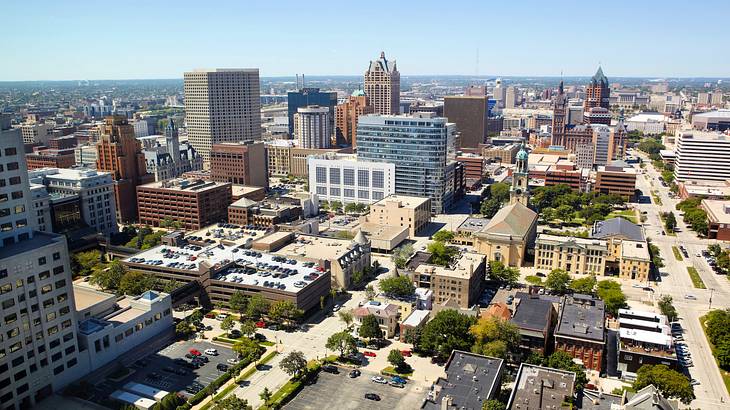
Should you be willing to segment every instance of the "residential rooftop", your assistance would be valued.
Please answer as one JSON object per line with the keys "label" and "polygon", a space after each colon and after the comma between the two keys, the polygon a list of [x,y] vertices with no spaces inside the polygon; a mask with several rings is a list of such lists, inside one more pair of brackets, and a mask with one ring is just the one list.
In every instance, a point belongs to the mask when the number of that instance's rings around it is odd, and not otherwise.
{"label": "residential rooftop", "polygon": [[[464,351],[454,350],[445,366],[446,378],[438,377],[421,408],[426,410],[455,409],[482,409],[483,402],[493,399],[500,385],[504,364],[502,359],[479,355]],[[443,406],[448,403],[448,407]]]}
{"label": "residential rooftop", "polygon": [[551,312],[553,305],[550,301],[541,299],[537,297],[531,297],[527,296],[519,299],[516,305],[514,314],[510,321],[521,329],[525,329],[541,331],[548,328],[551,316]]}
{"label": "residential rooftop", "polygon": [[533,410],[573,408],[570,404],[564,404],[573,396],[576,376],[574,372],[522,363],[515,380],[515,386],[510,397],[507,407],[511,409]]}
{"label": "residential rooftop", "polygon": [[466,279],[471,278],[474,272],[480,265],[485,263],[486,256],[473,252],[462,252],[460,256],[451,267],[445,267],[437,265],[425,264],[421,264],[414,270],[419,273],[428,273],[428,274],[461,279]]}
{"label": "residential rooftop", "polygon": [[554,335],[580,339],[590,340],[596,342],[605,343],[605,305],[603,301],[588,295],[576,294],[564,296],[561,306],[560,314]]}

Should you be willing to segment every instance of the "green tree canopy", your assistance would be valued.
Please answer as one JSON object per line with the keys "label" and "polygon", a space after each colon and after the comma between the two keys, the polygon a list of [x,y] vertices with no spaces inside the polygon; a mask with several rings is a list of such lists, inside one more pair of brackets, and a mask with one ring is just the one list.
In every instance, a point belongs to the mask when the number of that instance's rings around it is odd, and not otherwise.
{"label": "green tree canopy", "polygon": [[415,287],[412,281],[406,276],[398,276],[396,277],[389,277],[381,280],[378,285],[382,292],[389,296],[396,297],[407,297],[412,295],[415,291]]}
{"label": "green tree canopy", "polygon": [[513,284],[517,283],[519,276],[519,269],[513,268],[506,266],[500,261],[489,261],[489,275],[490,279],[500,282],[506,283]]}
{"label": "green tree canopy", "polygon": [[250,298],[247,306],[246,311],[247,316],[253,319],[257,320],[268,313],[270,305],[270,302],[261,295],[255,295]]}
{"label": "green tree canopy", "polygon": [[118,293],[128,295],[137,296],[149,290],[153,290],[157,282],[156,278],[150,275],[137,271],[127,271],[122,277],[119,284]]}
{"label": "green tree canopy", "polygon": [[338,351],[341,358],[349,354],[353,353],[357,351],[357,346],[355,338],[347,331],[343,331],[332,334],[328,339],[325,346],[328,350]]}
{"label": "green tree canopy", "polygon": [[517,351],[519,347],[520,338],[519,328],[514,324],[508,321],[492,316],[488,316],[479,319],[475,324],[470,327],[469,331],[474,338],[475,342],[472,348],[472,352],[488,356],[503,358],[507,358],[508,352]]}
{"label": "green tree canopy", "polygon": [[242,291],[235,291],[231,296],[229,300],[229,305],[230,309],[240,314],[245,312],[248,305],[248,297],[244,295]]}
{"label": "green tree canopy", "polygon": [[227,333],[231,333],[229,332],[234,329],[235,325],[235,322],[232,316],[227,316],[220,324],[220,328]]}
{"label": "green tree canopy", "polygon": [[292,351],[285,357],[280,361],[279,367],[291,377],[297,377],[301,375],[306,370],[307,366],[307,360],[302,351]]}
{"label": "green tree canopy", "polygon": [[392,365],[397,369],[402,369],[406,362],[404,357],[400,350],[396,349],[392,349],[389,353],[387,358],[388,362]]}
{"label": "green tree canopy", "polygon": [[619,283],[612,280],[604,280],[597,283],[597,289],[596,293],[599,298],[604,301],[606,310],[608,312],[616,318],[619,309],[626,307],[626,297],[623,292]]}
{"label": "green tree canopy", "polygon": [[575,363],[570,355],[562,351],[556,351],[543,361],[545,366],[568,371],[574,372],[576,375],[575,391],[582,391],[587,382],[587,378],[585,368]]}
{"label": "green tree canopy", "polygon": [[680,373],[669,368],[667,365],[644,365],[638,370],[636,379],[633,384],[633,388],[637,391],[647,386],[654,385],[665,397],[678,399],[685,404],[689,404],[695,397],[690,381],[687,377]]}
{"label": "green tree canopy", "polygon": [[217,402],[212,408],[212,410],[250,410],[253,408],[248,404],[247,400],[239,398],[234,394],[232,394]]}
{"label": "green tree canopy", "polygon": [[71,255],[71,268],[74,275],[83,276],[91,275],[101,263],[101,253],[97,250],[90,250],[92,251],[78,252]]}
{"label": "green tree canopy", "polygon": [[434,318],[425,325],[421,334],[420,338],[416,347],[422,351],[437,355],[443,359],[447,358],[453,350],[462,350],[469,351],[474,344],[475,338],[469,331],[472,325],[476,324],[476,320],[474,317],[463,315],[452,309],[439,311]]}
{"label": "green tree canopy", "polygon": [[116,290],[119,288],[127,269],[117,260],[113,261],[105,268],[101,265],[96,265],[91,274],[90,283],[98,286],[105,290]]}
{"label": "green tree canopy", "polygon": [[447,245],[443,242],[433,242],[429,244],[427,249],[429,253],[431,253],[430,263],[437,265],[444,266],[448,266],[451,264],[458,253],[458,249]]}
{"label": "green tree canopy", "polygon": [[346,310],[341,310],[337,313],[341,321],[349,328],[352,323],[353,323],[354,319],[352,311]]}
{"label": "green tree canopy", "polygon": [[549,289],[560,294],[566,293],[569,288],[572,279],[569,273],[564,270],[560,269],[554,269],[548,274],[546,279],[545,286]]}
{"label": "green tree canopy", "polygon": [[506,405],[498,400],[488,400],[484,402],[482,406],[482,410],[506,410]]}
{"label": "green tree canopy", "polygon": [[593,294],[594,291],[597,284],[597,280],[594,275],[590,275],[585,277],[573,280],[570,284],[570,289],[577,293],[584,294]]}
{"label": "green tree canopy", "polygon": [[399,268],[405,268],[407,262],[413,253],[414,253],[414,249],[412,244],[408,243],[399,247],[394,250],[392,256],[391,254],[391,259],[395,265]]}
{"label": "green tree canopy", "polygon": [[673,305],[673,297],[669,295],[665,295],[660,298],[658,302],[658,306],[662,314],[666,316],[671,323],[676,320],[678,316],[676,308]]}
{"label": "green tree canopy", "polygon": [[381,330],[377,319],[374,315],[370,314],[363,318],[358,331],[359,336],[365,338],[369,339],[374,338],[382,338],[382,330]]}
{"label": "green tree canopy", "polygon": [[439,242],[449,242],[454,239],[455,235],[454,232],[447,230],[441,230],[437,232],[432,236],[432,240]]}
{"label": "green tree canopy", "polygon": [[258,343],[250,339],[241,339],[232,346],[232,350],[236,353],[240,359],[250,361],[256,360],[264,350]]}
{"label": "green tree canopy", "polygon": [[243,320],[240,325],[240,330],[241,334],[247,337],[249,337],[253,336],[256,332],[256,328],[255,324],[256,323],[251,320]]}

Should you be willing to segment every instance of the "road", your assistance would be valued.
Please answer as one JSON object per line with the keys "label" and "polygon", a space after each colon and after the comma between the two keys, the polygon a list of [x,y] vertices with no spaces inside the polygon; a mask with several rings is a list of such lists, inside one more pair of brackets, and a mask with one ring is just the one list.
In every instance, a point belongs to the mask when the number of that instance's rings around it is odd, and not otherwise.
{"label": "road", "polygon": [[[680,199],[669,198],[669,189],[662,186],[658,179],[659,174],[645,156],[646,172],[637,176],[637,186],[646,196],[651,197],[651,192],[655,191],[663,204],[643,203],[638,205],[639,210],[646,213],[646,235],[659,248],[666,267],[659,269],[662,273],[661,281],[657,284],[655,293],[657,299],[662,295],[671,295],[685,331],[684,337],[692,356],[694,367],[689,369],[690,375],[701,383],[695,387],[696,400],[691,403],[692,408],[730,408],[730,398],[701,327],[699,318],[710,310],[710,298],[712,298],[712,309],[730,307],[730,284],[725,276],[714,274],[703,258],[695,256],[709,245],[718,241],[698,238],[684,223],[675,208]],[[663,226],[658,213],[674,211],[679,229],[676,236],[662,235]],[[694,266],[708,289],[695,289],[687,271],[687,266]],[[679,261],[675,259],[672,248],[681,244],[687,249],[689,257]],[[631,298],[638,290],[637,289],[624,289]],[[687,295],[695,296],[696,300],[685,299]]]}

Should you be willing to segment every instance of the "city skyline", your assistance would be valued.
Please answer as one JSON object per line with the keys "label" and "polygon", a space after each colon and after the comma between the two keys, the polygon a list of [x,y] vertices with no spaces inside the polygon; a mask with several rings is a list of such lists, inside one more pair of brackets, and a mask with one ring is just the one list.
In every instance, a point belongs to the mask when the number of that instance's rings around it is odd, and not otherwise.
{"label": "city skyline", "polygon": [[[147,3],[142,7],[117,8],[111,13],[88,2],[78,2],[76,7],[40,0],[31,25],[23,16],[24,6],[18,3],[5,5],[7,20],[0,29],[0,33],[12,47],[7,47],[5,63],[0,68],[0,81],[104,79],[156,79],[181,77],[183,72],[202,67],[259,68],[262,77],[288,76],[298,72],[313,75],[361,75],[382,50],[391,59],[396,59],[403,75],[436,75],[553,76],[589,76],[600,63],[609,77],[724,77],[730,56],[721,53],[723,36],[721,25],[706,24],[702,19],[686,20],[679,11],[684,6],[677,1],[666,2],[661,9],[652,4],[620,2],[609,9],[600,4],[587,4],[571,1],[556,2],[550,7],[523,7],[516,4],[450,4],[447,9],[434,2],[421,3],[418,10],[407,4],[356,8],[324,2],[318,7],[287,2],[276,8],[263,4],[243,5],[224,3],[215,8],[198,9],[184,2],[172,8],[165,4]],[[596,32],[590,22],[600,13],[613,22],[602,32]],[[411,34],[420,30],[437,33],[444,32],[423,42],[414,42]],[[69,58],[69,47],[82,47],[85,57]],[[712,7],[720,16],[730,5],[713,1]],[[682,33],[703,32],[702,42],[694,41]],[[483,16],[490,24],[468,24],[475,16]],[[636,24],[630,16],[651,16],[651,20]],[[667,29],[667,24],[681,20],[682,30]],[[697,68],[695,56],[713,56]],[[113,50],[111,58],[99,58],[103,50]],[[291,27],[299,27],[297,36],[291,36]],[[331,15],[320,13],[329,8],[337,11]],[[334,35],[345,28],[351,35]],[[672,55],[677,56],[670,65],[665,62]],[[49,47],[49,38],[58,46]]]}

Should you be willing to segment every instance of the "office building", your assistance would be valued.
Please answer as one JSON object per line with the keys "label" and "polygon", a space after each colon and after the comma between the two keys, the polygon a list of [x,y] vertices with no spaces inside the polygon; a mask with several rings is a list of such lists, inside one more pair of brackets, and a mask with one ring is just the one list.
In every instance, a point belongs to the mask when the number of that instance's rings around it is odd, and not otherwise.
{"label": "office building", "polygon": [[265,144],[259,141],[248,140],[246,141],[219,143],[212,146],[210,163],[211,179],[216,181],[249,186],[268,187],[268,179],[266,153]]}
{"label": "office building", "polygon": [[444,118],[437,118],[372,114],[359,117],[357,133],[358,145],[358,158],[366,161],[395,163],[395,192],[400,195],[424,197],[431,198],[432,213],[442,213],[450,207],[454,199],[453,181],[447,180],[447,162],[449,162],[449,153],[454,151],[455,127]]}
{"label": "office building", "polygon": [[487,138],[488,102],[487,96],[448,96],[444,97],[444,115],[448,120],[456,124],[457,130],[460,134],[460,148],[476,148],[485,143]]}
{"label": "office building", "polygon": [[470,252],[462,252],[456,261],[449,267],[431,264],[426,261],[416,266],[411,275],[416,287],[430,289],[433,293],[433,302],[439,304],[449,301],[453,302],[461,308],[466,309],[471,308],[477,301],[482,290],[482,284],[484,280],[486,267],[486,259],[484,255]]}
{"label": "office building", "polygon": [[703,199],[701,203],[701,208],[707,213],[708,231],[708,238],[726,241],[730,241],[730,201],[726,200],[713,200]]}
{"label": "office building", "polygon": [[507,86],[505,93],[505,109],[515,108],[516,106],[521,104],[521,99],[519,95],[519,91],[516,87],[512,86]]}
{"label": "office building", "polygon": [[184,74],[185,109],[188,139],[193,148],[202,156],[206,165],[210,158],[210,152],[213,144],[223,142],[235,142],[243,140],[257,140],[261,138],[260,86],[258,69],[217,69],[213,70],[195,70]]}
{"label": "office building", "polygon": [[556,269],[562,269],[572,275],[577,274],[582,275],[586,274],[603,275],[605,271],[605,259],[609,249],[606,242],[601,240],[559,236],[540,233],[537,238],[535,245],[535,268],[546,273]]}
{"label": "office building", "polygon": [[613,194],[618,195],[626,200],[630,200],[634,198],[636,194],[636,183],[637,173],[635,168],[629,166],[624,161],[614,161],[605,166],[600,166],[597,168],[596,177],[594,185],[594,191],[606,194]]}
{"label": "office building", "polygon": [[355,154],[337,154],[332,153],[318,156],[310,156],[308,160],[309,172],[309,192],[317,195],[320,200],[330,201],[338,201],[345,204],[350,203],[357,203],[368,204],[379,201],[386,197],[395,193],[395,165],[390,163],[364,161],[358,160]]}
{"label": "office building", "polygon": [[719,133],[707,133],[692,131],[680,132],[676,140],[675,152],[676,156],[674,173],[676,181],[681,182],[697,180],[724,181],[730,179],[730,136]]}
{"label": "office building", "polygon": [[484,177],[485,169],[485,158],[481,155],[470,153],[463,153],[456,157],[456,161],[460,162],[464,167],[465,178],[468,186],[472,186],[474,184],[480,184]]}
{"label": "office building", "polygon": [[231,184],[211,181],[179,179],[158,182],[137,186],[137,196],[139,211],[139,220],[141,224],[160,227],[163,221],[169,220],[181,223],[184,229],[189,230],[201,229],[206,226],[223,221],[227,218],[227,209],[231,202]]}
{"label": "office building", "polygon": [[280,177],[286,176],[290,174],[291,166],[291,150],[296,146],[295,141],[280,139],[265,141],[265,144],[268,175]]}
{"label": "office building", "polygon": [[201,171],[203,168],[203,159],[188,142],[180,143],[178,136],[178,130],[172,118],[168,118],[168,123],[165,129],[165,145],[163,146],[156,142],[154,146],[146,147],[143,151],[147,172],[155,177],[155,181],[177,178],[187,172],[196,171]]}
{"label": "office building", "polygon": [[421,197],[411,197],[400,195],[391,195],[375,203],[371,204],[370,211],[365,217],[366,222],[389,226],[406,227],[408,228],[409,237],[413,238],[425,228],[430,221],[431,213],[430,199]]}
{"label": "office building", "polygon": [[495,85],[493,88],[493,97],[496,102],[496,106],[499,110],[505,108],[506,90],[502,82],[501,78],[495,79]]}
{"label": "office building", "polygon": [[525,363],[521,363],[515,381],[515,385],[510,396],[507,406],[508,409],[533,410],[558,409],[566,409],[572,407],[569,403],[573,402],[576,377],[574,372],[539,366]]}
{"label": "office building", "polygon": [[610,101],[610,106],[628,109],[633,109],[650,106],[650,96],[639,91],[629,90],[618,90],[611,93],[609,101]]}
{"label": "office building", "polygon": [[72,276],[65,236],[33,231],[35,223],[31,220],[32,199],[24,153],[21,131],[10,127],[10,116],[0,114],[0,163],[3,169],[0,173],[6,184],[0,188],[0,197],[4,203],[0,216],[0,293],[2,297],[2,337],[0,341],[0,402],[5,409],[30,408],[43,399],[52,395],[83,374],[79,359],[79,351],[73,294],[71,290]]}
{"label": "office building", "polygon": [[20,128],[24,144],[38,144],[47,145],[48,141],[53,135],[53,125],[44,123],[28,123],[20,125]]}
{"label": "office building", "polygon": [[596,73],[591,79],[590,83],[586,87],[585,91],[584,112],[590,112],[590,109],[598,107],[608,110],[610,107],[610,89],[608,80],[604,74],[601,67],[599,67]]}
{"label": "office building", "polygon": [[348,100],[336,106],[335,115],[335,131],[336,143],[350,145],[355,149],[357,145],[357,125],[358,119],[361,115],[372,114],[374,109],[369,100],[362,90],[357,90],[348,97]]}
{"label": "office building", "polygon": [[118,226],[116,220],[116,202],[114,198],[114,183],[110,173],[97,171],[92,169],[77,168],[71,169],[45,168],[29,172],[29,178],[32,188],[39,185],[43,187],[49,196],[46,210],[44,212],[52,226],[53,232],[64,233],[86,226],[93,228],[96,232],[107,235],[118,232]]}
{"label": "office building", "polygon": [[73,149],[62,150],[48,149],[42,149],[40,150],[36,150],[32,153],[26,154],[26,161],[29,170],[52,167],[53,168],[69,168],[75,165],[75,155]]}
{"label": "office building", "polygon": [[294,117],[300,108],[311,106],[327,107],[329,126],[330,133],[334,128],[335,108],[337,105],[337,93],[333,91],[331,92],[323,92],[318,88],[302,88],[296,91],[291,91],[287,92],[287,111],[289,135],[293,137],[295,130],[295,122]]}
{"label": "office building", "polygon": [[154,177],[147,174],[145,162],[140,143],[135,137],[133,128],[124,117],[114,116],[106,118],[99,141],[96,145],[97,151],[97,170],[110,173],[114,181],[114,194],[116,202],[117,216],[117,221],[121,223],[136,221],[137,213],[136,186],[151,181]]}
{"label": "office building", "polygon": [[280,198],[257,201],[246,198],[241,198],[231,204],[228,208],[228,222],[242,226],[251,225],[258,227],[272,228],[279,224],[289,223],[295,221],[303,216],[303,208],[300,200],[295,198],[285,197],[278,197]]}
{"label": "office building", "polygon": [[591,238],[605,241],[608,247],[608,252],[605,258],[606,271],[604,275],[614,275],[618,274],[620,278],[645,282],[649,280],[651,260],[643,228],[621,217],[618,217],[595,222],[589,234]]}
{"label": "office building", "polygon": [[692,117],[692,124],[693,128],[699,130],[724,132],[730,129],[730,109],[720,109],[718,110],[694,114]]}
{"label": "office building", "polygon": [[85,144],[77,146],[74,150],[75,164],[77,166],[96,169],[97,152],[96,144]]}
{"label": "office building", "polygon": [[623,379],[635,380],[637,371],[644,365],[664,365],[676,371],[680,370],[670,325],[667,316],[650,312],[625,309],[618,309],[618,359],[617,368]]}
{"label": "office building", "polygon": [[431,386],[421,408],[425,410],[466,409],[482,409],[485,402],[496,398],[500,391],[505,363],[503,359],[490,357],[459,350],[453,350],[444,367],[446,378],[439,377]]}
{"label": "office building", "polygon": [[504,164],[514,164],[515,162],[516,156],[522,145],[515,143],[512,144],[502,145],[489,145],[483,146],[481,152],[486,161]]}
{"label": "office building", "polygon": [[322,107],[314,105],[312,106],[300,107],[294,115],[294,137],[298,142],[300,148],[311,149],[325,149],[331,147],[331,137],[332,133],[330,109],[327,107]]}
{"label": "office building", "polygon": [[605,302],[588,295],[574,294],[564,296],[561,302],[560,311],[557,326],[554,334],[556,351],[563,351],[584,365],[587,369],[599,371],[603,368],[604,354],[606,346],[605,327]]}
{"label": "office building", "polygon": [[364,76],[364,92],[369,98],[375,114],[392,115],[400,114],[400,74],[396,66],[396,60],[388,61],[385,56],[385,52],[381,52],[380,58],[374,61],[370,61],[370,65]]}

